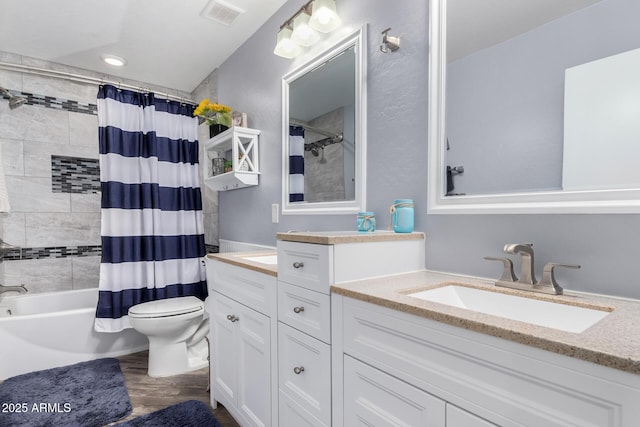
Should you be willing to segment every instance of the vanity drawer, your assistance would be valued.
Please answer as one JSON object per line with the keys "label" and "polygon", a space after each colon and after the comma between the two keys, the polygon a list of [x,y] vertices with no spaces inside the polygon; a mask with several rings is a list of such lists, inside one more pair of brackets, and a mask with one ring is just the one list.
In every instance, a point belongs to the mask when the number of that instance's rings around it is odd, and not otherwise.
{"label": "vanity drawer", "polygon": [[279,386],[280,392],[285,394],[295,401],[299,406],[326,425],[331,425],[331,350],[330,346],[322,342],[284,324],[278,323],[278,348]]}
{"label": "vanity drawer", "polygon": [[270,317],[274,317],[276,312],[277,280],[275,277],[206,257],[207,283],[209,294],[216,291]]}
{"label": "vanity drawer", "polygon": [[282,282],[278,282],[278,320],[312,336],[326,343],[330,343],[330,296],[326,294],[321,293]]}
{"label": "vanity drawer", "polygon": [[277,247],[278,255],[278,280],[297,285],[309,289],[327,294],[329,294],[329,290],[333,277],[333,246],[283,241],[278,241]]}

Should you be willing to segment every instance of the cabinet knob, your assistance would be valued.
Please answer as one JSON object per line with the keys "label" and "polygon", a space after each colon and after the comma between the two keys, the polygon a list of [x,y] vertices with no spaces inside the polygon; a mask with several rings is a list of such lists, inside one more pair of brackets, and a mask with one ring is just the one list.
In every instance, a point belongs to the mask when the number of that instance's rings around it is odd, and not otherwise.
{"label": "cabinet knob", "polygon": [[294,312],[298,314],[304,311],[304,307],[302,306],[298,307],[294,307],[293,310]]}
{"label": "cabinet knob", "polygon": [[233,315],[227,315],[226,317],[229,321],[234,322],[240,321],[239,320],[239,318],[237,316]]}
{"label": "cabinet knob", "polygon": [[298,367],[294,367],[293,372],[294,370],[294,373],[298,375],[302,373],[303,371],[304,373],[304,367],[302,366]]}
{"label": "cabinet knob", "polygon": [[304,263],[302,262],[294,262],[293,265],[294,268],[298,269],[304,267]]}

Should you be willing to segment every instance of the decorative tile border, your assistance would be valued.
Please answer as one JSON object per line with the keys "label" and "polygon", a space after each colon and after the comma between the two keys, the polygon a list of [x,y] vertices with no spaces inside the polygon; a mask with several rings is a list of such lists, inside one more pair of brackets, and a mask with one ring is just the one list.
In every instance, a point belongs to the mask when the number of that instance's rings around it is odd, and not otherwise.
{"label": "decorative tile border", "polygon": [[[76,257],[101,256],[101,245],[88,245],[86,246],[72,246],[50,247],[36,247],[24,248],[7,251],[2,259],[5,261],[30,260],[39,259],[62,258]],[[206,253],[219,253],[219,246],[215,245],[205,244]]]}
{"label": "decorative tile border", "polygon": [[98,193],[101,191],[100,182],[99,160],[95,159],[51,155],[52,181],[52,193]]}
{"label": "decorative tile border", "polygon": [[[27,99],[26,105],[33,105],[79,113],[97,115],[97,105],[95,104],[80,103],[76,101],[42,95],[34,94],[13,90],[9,90],[9,93],[14,96],[22,97]],[[7,96],[3,95],[4,100],[10,98]]]}
{"label": "decorative tile border", "polygon": [[4,257],[5,261],[42,259],[59,258],[78,257],[97,256],[101,255],[101,245],[88,245],[86,246],[42,247],[34,247],[24,248],[7,251]]}

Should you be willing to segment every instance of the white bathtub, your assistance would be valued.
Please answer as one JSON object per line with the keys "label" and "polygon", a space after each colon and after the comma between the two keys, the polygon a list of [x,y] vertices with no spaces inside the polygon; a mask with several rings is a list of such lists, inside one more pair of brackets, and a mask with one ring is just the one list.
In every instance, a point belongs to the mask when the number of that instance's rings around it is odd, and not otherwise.
{"label": "white bathtub", "polygon": [[85,289],[79,290],[6,296],[0,300],[0,381],[13,376],[37,370],[46,369],[104,357],[114,357],[148,349],[148,342],[146,337],[131,329],[116,334],[95,332],[94,327],[95,312],[98,295],[98,289]]}

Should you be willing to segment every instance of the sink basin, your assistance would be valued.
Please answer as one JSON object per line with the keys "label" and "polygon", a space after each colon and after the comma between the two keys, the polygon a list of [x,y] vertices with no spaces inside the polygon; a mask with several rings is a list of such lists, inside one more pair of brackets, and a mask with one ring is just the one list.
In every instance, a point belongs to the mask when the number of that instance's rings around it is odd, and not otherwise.
{"label": "sink basin", "polygon": [[457,285],[448,285],[437,288],[406,294],[411,297],[496,316],[504,318],[575,333],[582,332],[598,322],[610,313],[609,309],[605,307],[601,310],[545,301]]}
{"label": "sink basin", "polygon": [[265,264],[269,265],[273,265],[277,264],[277,255],[264,255],[262,256],[254,256],[242,257],[246,260]]}

